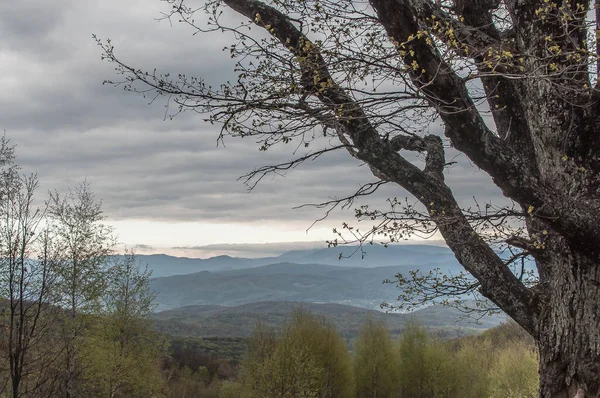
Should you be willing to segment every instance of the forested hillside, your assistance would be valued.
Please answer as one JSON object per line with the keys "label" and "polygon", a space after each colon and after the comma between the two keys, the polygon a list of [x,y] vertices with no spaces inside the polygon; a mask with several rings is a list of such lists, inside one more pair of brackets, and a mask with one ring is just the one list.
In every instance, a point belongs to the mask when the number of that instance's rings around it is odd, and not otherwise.
{"label": "forested hillside", "polygon": [[241,361],[209,361],[193,354],[193,348],[202,349],[199,343],[177,341],[177,348],[173,356],[179,358],[180,364],[169,381],[171,398],[188,396],[232,398],[237,397],[330,397],[355,398],[371,397],[394,398],[414,397],[425,398],[533,398],[537,396],[537,355],[531,338],[512,321],[473,337],[445,339],[416,323],[409,323],[400,336],[392,337],[383,322],[367,317],[361,326],[358,336],[353,340],[344,339],[327,317],[318,316],[304,310],[296,310],[277,331],[259,323],[247,341],[247,348]]}
{"label": "forested hillside", "polygon": [[455,308],[442,306],[433,306],[418,310],[408,314],[388,313],[345,305],[330,303],[268,302],[258,302],[233,307],[217,306],[188,306],[151,314],[157,330],[174,336],[191,337],[217,336],[224,337],[247,337],[251,335],[258,321],[264,326],[280,330],[291,317],[294,311],[300,308],[325,317],[331,322],[343,338],[356,338],[362,325],[368,317],[384,324],[391,335],[396,336],[402,333],[408,323],[418,322],[430,331],[449,337],[478,333],[483,330],[496,326],[506,320],[505,316],[499,314],[485,317],[477,321],[472,318],[467,318],[464,313]]}

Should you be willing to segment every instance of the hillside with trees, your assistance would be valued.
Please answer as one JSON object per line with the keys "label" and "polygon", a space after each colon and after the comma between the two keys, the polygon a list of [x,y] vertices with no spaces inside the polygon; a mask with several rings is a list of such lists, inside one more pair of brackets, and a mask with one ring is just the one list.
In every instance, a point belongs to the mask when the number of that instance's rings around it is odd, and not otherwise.
{"label": "hillside with trees", "polygon": [[39,201],[39,183],[36,175],[23,175],[15,162],[14,148],[4,136],[0,142],[0,396],[16,398],[25,397],[148,397],[164,395],[166,384],[161,370],[166,351],[165,339],[153,330],[148,318],[152,305],[153,296],[149,289],[149,273],[140,266],[131,253],[112,262],[115,244],[112,230],[105,225],[100,205],[86,181],[65,194],[51,192],[48,199]]}
{"label": "hillside with trees", "polygon": [[190,337],[250,337],[258,321],[266,327],[278,330],[288,321],[294,312],[300,308],[317,315],[326,317],[343,337],[349,339],[355,339],[363,323],[369,318],[382,323],[393,337],[402,333],[408,323],[417,322],[430,331],[446,337],[455,337],[463,335],[475,334],[498,325],[507,320],[503,314],[496,314],[477,319],[466,314],[455,308],[439,305],[429,307],[403,314],[393,312],[389,313],[333,303],[275,302],[259,302],[230,307],[220,306],[188,306],[150,314],[156,329],[171,336]]}
{"label": "hillside with trees", "polygon": [[[278,332],[258,324],[249,340],[247,351],[231,378],[213,379],[212,383],[196,382],[206,370],[200,366],[196,371],[192,368],[172,384],[185,383],[196,397],[259,397],[263,398],[288,397],[397,398],[412,397],[435,398],[534,398],[538,396],[538,356],[532,338],[512,321],[475,337],[446,340],[415,323],[409,324],[400,336],[393,338],[382,322],[367,318],[361,326],[359,336],[349,344],[344,341],[328,319],[303,310],[297,310]],[[172,397],[182,397],[172,392]]]}

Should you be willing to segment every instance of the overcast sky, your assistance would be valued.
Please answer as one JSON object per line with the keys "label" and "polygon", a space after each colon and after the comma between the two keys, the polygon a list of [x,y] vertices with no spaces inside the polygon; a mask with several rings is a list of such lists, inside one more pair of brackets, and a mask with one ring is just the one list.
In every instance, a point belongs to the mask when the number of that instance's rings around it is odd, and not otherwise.
{"label": "overcast sky", "polygon": [[[26,172],[37,172],[42,183],[41,196],[50,188],[62,191],[86,179],[102,203],[108,220],[115,227],[122,242],[148,250],[176,252],[168,248],[196,247],[212,244],[311,241],[323,242],[332,238],[331,229],[339,226],[342,220],[352,221],[353,211],[337,212],[308,231],[313,221],[323,215],[323,210],[311,208],[292,209],[302,204],[326,201],[330,196],[347,196],[364,183],[374,180],[368,169],[341,152],[294,170],[285,176],[264,180],[251,194],[237,178],[255,167],[291,158],[285,147],[271,153],[259,152],[255,142],[229,140],[217,147],[217,130],[193,115],[183,115],[171,121],[164,121],[164,101],[148,105],[148,100],[102,84],[102,80],[114,78],[113,66],[100,60],[100,52],[91,35],[112,39],[118,54],[129,64],[150,69],[156,67],[163,71],[184,72],[216,82],[227,78],[233,62],[221,50],[228,42],[228,36],[194,36],[188,27],[155,20],[170,6],[158,0],[22,0],[0,2],[0,127],[17,147],[18,162]],[[484,201],[498,195],[487,178],[476,170],[463,158],[458,158],[458,164],[447,173],[449,184],[466,204],[475,193]],[[398,187],[388,187],[369,202],[382,205],[386,196],[406,196]],[[187,249],[186,255],[203,255],[202,250]]]}

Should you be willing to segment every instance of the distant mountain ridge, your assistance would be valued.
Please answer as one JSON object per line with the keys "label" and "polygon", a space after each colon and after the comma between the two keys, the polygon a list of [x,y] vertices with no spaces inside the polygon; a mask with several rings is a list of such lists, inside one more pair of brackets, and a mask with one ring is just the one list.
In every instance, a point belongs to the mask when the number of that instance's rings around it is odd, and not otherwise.
{"label": "distant mountain ridge", "polygon": [[423,261],[425,256],[435,262],[439,262],[442,258],[446,260],[450,258],[454,259],[454,255],[447,247],[428,245],[390,245],[386,247],[379,244],[360,246],[342,246],[319,249],[307,250],[295,250],[284,253],[278,257],[280,261],[300,263],[316,263],[345,266],[360,267],[368,267],[394,265],[411,265],[411,263]]}
{"label": "distant mountain ridge", "polygon": [[175,257],[163,254],[143,255],[136,255],[139,261],[153,271],[153,277],[159,277],[188,274],[204,271],[222,271],[251,268],[285,262],[300,264],[320,264],[347,267],[358,267],[367,268],[396,265],[401,266],[409,265],[417,268],[422,265],[431,264],[457,263],[453,254],[447,247],[428,245],[391,245],[386,248],[381,245],[363,245],[364,259],[360,249],[356,246],[345,246],[317,249],[293,250],[274,257],[252,258],[231,257],[225,255],[202,259],[197,258]]}

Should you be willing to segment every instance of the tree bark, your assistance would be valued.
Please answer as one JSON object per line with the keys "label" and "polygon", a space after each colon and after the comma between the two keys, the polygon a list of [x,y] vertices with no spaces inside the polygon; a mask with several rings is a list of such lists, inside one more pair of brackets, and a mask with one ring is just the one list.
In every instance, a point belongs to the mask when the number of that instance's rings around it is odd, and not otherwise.
{"label": "tree bark", "polygon": [[540,318],[539,334],[537,340],[540,356],[540,395],[545,398],[572,398],[579,388],[583,388],[587,397],[600,397],[600,330],[599,326],[600,303],[600,271],[598,259],[580,254],[566,251],[551,264],[555,268],[554,277],[546,283],[553,285],[552,293],[548,294]]}

